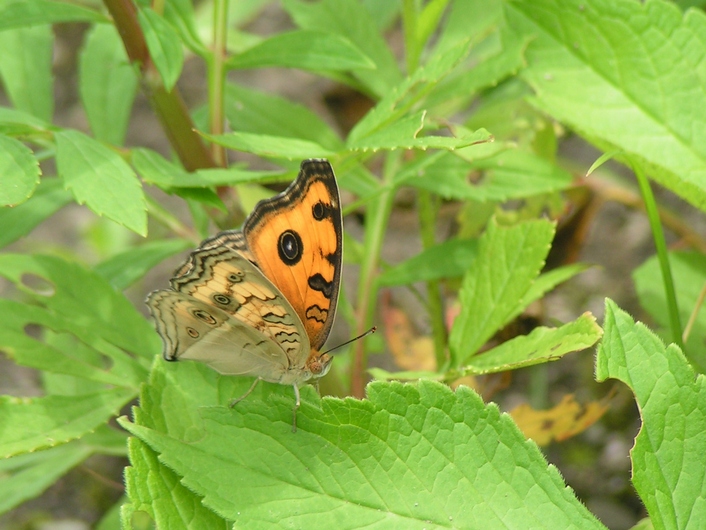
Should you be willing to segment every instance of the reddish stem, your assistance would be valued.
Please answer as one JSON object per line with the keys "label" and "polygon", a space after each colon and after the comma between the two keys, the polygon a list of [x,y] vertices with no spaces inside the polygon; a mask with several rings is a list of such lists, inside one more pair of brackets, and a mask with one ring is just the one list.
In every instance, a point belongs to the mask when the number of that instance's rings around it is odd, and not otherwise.
{"label": "reddish stem", "polygon": [[111,15],[122,39],[130,61],[139,66],[142,77],[142,86],[166,134],[171,145],[185,168],[189,171],[217,166],[201,137],[196,133],[195,128],[182,97],[175,86],[169,93],[164,89],[150,56],[144,36],[138,22],[136,8],[132,0],[103,0]]}

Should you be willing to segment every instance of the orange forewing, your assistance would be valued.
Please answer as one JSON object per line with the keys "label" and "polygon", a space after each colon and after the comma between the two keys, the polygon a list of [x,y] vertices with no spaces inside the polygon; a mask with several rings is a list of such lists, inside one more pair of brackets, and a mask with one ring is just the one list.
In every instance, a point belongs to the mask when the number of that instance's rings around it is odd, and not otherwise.
{"label": "orange forewing", "polygon": [[331,166],[326,160],[308,160],[303,162],[297,179],[281,194],[258,203],[244,224],[243,231],[247,245],[257,265],[284,295],[300,317],[314,350],[320,349],[329,333],[336,307],[341,270],[342,252],[342,224],[339,193]]}

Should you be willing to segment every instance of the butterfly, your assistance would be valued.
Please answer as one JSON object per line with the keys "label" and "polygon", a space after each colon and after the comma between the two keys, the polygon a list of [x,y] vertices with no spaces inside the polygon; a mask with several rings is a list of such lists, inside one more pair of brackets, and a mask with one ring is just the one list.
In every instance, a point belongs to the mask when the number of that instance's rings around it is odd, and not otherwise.
{"label": "butterfly", "polygon": [[224,231],[204,241],[175,272],[169,289],[151,292],[146,301],[164,346],[163,355],[167,361],[188,360],[200,361],[222,374],[257,377],[251,388],[231,405],[246,397],[260,380],[293,386],[296,400],[292,429],[296,431],[296,411],[300,404],[299,386],[311,379],[324,376],[330,368],[331,356],[320,351],[328,336],[335,316],[342,267],[342,217],[337,182],[329,162],[321,158],[302,161],[298,177],[284,192],[271,198],[260,201],[245,221],[241,230]]}

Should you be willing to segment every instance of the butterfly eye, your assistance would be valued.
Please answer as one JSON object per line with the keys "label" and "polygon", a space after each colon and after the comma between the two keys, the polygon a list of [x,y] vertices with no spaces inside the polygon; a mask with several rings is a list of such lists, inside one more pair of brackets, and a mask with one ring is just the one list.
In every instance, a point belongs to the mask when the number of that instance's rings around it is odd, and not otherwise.
{"label": "butterfly eye", "polygon": [[292,266],[299,262],[302,256],[303,246],[300,236],[294,230],[287,230],[280,235],[278,245],[278,251],[280,259],[287,265]]}
{"label": "butterfly eye", "polygon": [[216,325],[217,323],[216,319],[206,311],[199,309],[192,311],[192,313],[195,317],[205,322],[210,325]]}
{"label": "butterfly eye", "polygon": [[231,300],[228,296],[221,294],[216,294],[213,296],[213,300],[218,304],[226,306],[230,304]]}

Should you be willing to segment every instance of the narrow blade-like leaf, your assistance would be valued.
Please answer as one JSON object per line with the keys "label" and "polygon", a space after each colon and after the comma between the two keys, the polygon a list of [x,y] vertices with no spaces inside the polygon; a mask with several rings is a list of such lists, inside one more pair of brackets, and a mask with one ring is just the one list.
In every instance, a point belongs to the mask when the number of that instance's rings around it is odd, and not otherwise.
{"label": "narrow blade-like leaf", "polygon": [[122,145],[130,116],[130,112],[137,88],[137,78],[134,70],[128,60],[124,46],[114,26],[110,25],[96,25],[88,35],[80,57],[80,67],[79,88],[83,105],[93,133],[97,139],[113,145]]}

